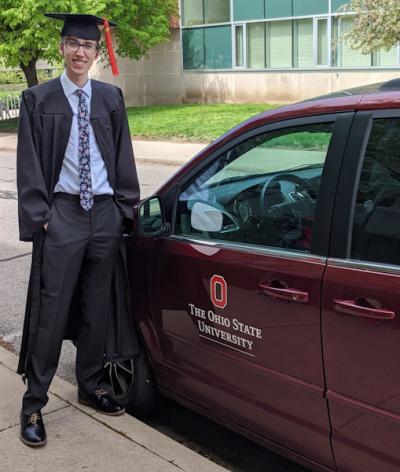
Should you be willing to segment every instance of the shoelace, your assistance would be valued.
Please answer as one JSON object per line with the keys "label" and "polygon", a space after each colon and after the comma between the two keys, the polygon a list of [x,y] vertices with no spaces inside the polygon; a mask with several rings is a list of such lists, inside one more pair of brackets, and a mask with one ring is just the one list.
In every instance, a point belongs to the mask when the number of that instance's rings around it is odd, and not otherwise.
{"label": "shoelace", "polygon": [[108,392],[102,389],[98,389],[93,393],[95,393],[98,398],[99,398],[104,395],[108,394]]}
{"label": "shoelace", "polygon": [[34,425],[35,424],[41,419],[41,414],[37,412],[35,412],[31,414],[28,420],[28,422]]}

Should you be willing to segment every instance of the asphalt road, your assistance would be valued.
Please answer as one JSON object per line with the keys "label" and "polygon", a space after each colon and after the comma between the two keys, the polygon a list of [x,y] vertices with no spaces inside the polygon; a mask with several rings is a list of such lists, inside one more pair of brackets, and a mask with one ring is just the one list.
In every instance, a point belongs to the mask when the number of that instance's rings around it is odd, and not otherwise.
{"label": "asphalt road", "polygon": [[[165,400],[157,413],[146,422],[152,426],[225,467],[229,470],[239,472],[305,472],[305,469],[280,457],[228,430],[217,425],[173,402]],[[0,152],[0,339],[18,353],[21,337],[21,333],[30,262],[31,244],[18,242],[17,203],[14,153]],[[164,165],[138,164],[138,172],[141,185],[142,197],[150,196],[178,167]],[[67,341],[63,347],[57,375],[72,383],[76,383],[74,371],[75,347]]]}

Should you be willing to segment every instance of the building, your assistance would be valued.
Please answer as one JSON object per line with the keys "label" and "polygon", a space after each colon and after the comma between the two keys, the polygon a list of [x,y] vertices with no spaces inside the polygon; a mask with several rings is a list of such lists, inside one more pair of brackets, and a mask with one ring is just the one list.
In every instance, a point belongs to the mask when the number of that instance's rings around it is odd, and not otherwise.
{"label": "building", "polygon": [[[140,105],[159,103],[204,102],[289,102],[367,83],[377,82],[398,77],[400,62],[399,47],[366,55],[354,50],[341,39],[342,34],[350,29],[353,20],[351,14],[344,15],[340,10],[347,0],[180,0],[181,22],[171,29],[171,41],[153,48],[148,57],[136,62],[121,61],[122,74],[118,80],[125,92],[128,103]],[[110,78],[99,68],[98,73],[106,80]]]}

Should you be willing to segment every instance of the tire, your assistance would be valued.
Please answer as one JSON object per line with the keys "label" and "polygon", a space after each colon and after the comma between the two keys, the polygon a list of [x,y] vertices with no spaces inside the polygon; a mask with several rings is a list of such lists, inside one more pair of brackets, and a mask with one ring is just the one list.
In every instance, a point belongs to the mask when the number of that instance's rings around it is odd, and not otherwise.
{"label": "tire", "polygon": [[158,392],[155,384],[150,366],[145,353],[141,348],[139,355],[133,359],[129,359],[121,362],[109,362],[105,364],[105,370],[102,384],[103,388],[109,392],[116,401],[125,406],[127,411],[138,417],[144,417],[148,416],[154,411],[157,401]]}

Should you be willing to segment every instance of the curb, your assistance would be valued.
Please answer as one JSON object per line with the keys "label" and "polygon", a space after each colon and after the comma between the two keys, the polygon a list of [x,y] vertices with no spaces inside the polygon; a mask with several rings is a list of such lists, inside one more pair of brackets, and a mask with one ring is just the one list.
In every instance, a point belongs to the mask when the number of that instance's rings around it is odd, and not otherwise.
{"label": "curb", "polygon": [[[181,160],[175,160],[158,158],[146,157],[139,157],[135,156],[135,162],[137,163],[146,164],[146,163],[150,164],[154,164],[172,166],[182,166],[191,159],[190,157],[187,161]],[[16,151],[15,147],[11,147],[3,146],[0,145],[0,152],[16,152]]]}
{"label": "curb", "polygon": [[[188,472],[223,472],[227,470],[172,439],[148,426],[136,418],[127,414],[117,417],[102,415],[89,408],[82,405],[77,402],[77,390],[75,386],[67,382],[56,376],[51,385],[49,392],[72,407],[80,413],[91,418],[102,425],[105,426],[115,434],[123,437],[138,447],[143,448],[143,454],[151,454],[156,456],[160,459],[167,462],[181,471]],[[11,370],[15,373],[18,361],[18,357],[11,352],[0,346],[0,364]]]}
{"label": "curb", "polygon": [[0,143],[0,151],[5,151],[16,152],[16,148],[15,146],[11,146],[1,145]]}
{"label": "curb", "polygon": [[175,160],[167,160],[160,158],[155,158],[135,157],[135,162],[137,163],[146,164],[154,164],[170,166],[182,166],[191,159],[189,159],[187,161]]}
{"label": "curb", "polygon": [[[153,157],[139,157],[135,156],[135,162],[143,164],[154,164],[170,166],[182,166],[192,158],[188,158],[188,160],[180,160],[164,159],[156,157],[152,158]],[[15,147],[0,146],[0,152],[16,152]]]}
{"label": "curb", "polygon": [[[135,155],[135,161],[139,163],[149,163],[162,165],[181,166],[185,164],[209,144],[207,143],[174,142],[164,141],[155,141],[135,139],[132,142]],[[16,152],[17,142],[17,135],[14,133],[0,133],[0,151],[7,152]]]}

